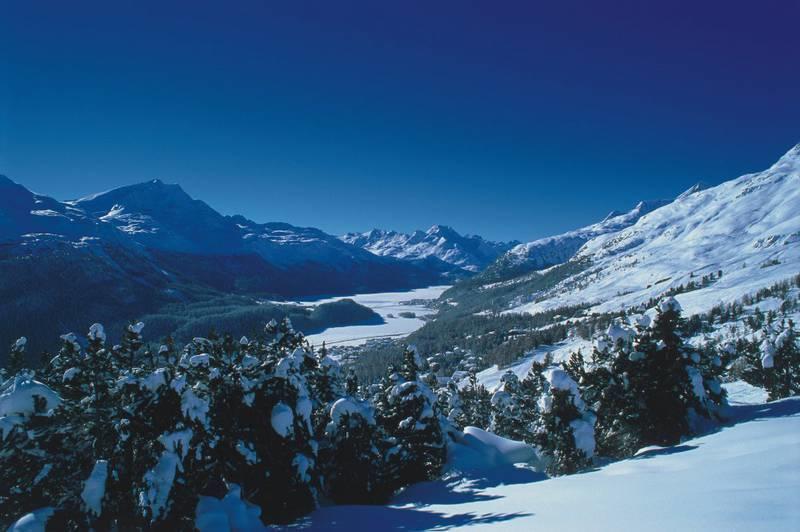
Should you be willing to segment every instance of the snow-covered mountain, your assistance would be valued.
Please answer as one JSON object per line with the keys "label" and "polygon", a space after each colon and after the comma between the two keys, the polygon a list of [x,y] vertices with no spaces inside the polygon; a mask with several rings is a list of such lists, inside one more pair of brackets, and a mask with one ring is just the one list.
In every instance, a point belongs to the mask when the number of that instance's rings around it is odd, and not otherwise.
{"label": "snow-covered mountain", "polygon": [[[684,309],[690,313],[705,310],[721,301],[729,301],[800,272],[800,143],[765,171],[746,175],[710,188],[694,187],[669,204],[643,215],[627,227],[597,235],[587,241],[570,260],[580,271],[567,277],[551,288],[525,297],[532,302],[512,306],[512,311],[533,313],[549,308],[593,302],[596,311],[611,311],[633,306],[672,289]],[[704,284],[698,281],[713,273],[716,279]]]}
{"label": "snow-covered mountain", "polygon": [[[497,259],[495,263],[491,265],[489,275],[496,279],[506,278],[564,263],[573,257],[586,242],[601,235],[617,232],[634,224],[639,218],[652,211],[669,203],[665,200],[639,202],[632,210],[622,213],[613,211],[602,221],[585,227],[558,235],[540,239],[530,242],[517,245]],[[695,185],[691,190],[696,190],[699,185]]]}
{"label": "snow-covered mountain", "polygon": [[417,230],[410,234],[376,229],[363,233],[349,233],[340,237],[342,241],[365,249],[378,256],[387,256],[409,261],[418,261],[432,258],[466,271],[474,273],[483,269],[500,255],[514,246],[519,242],[497,242],[489,241],[475,235],[461,235],[449,226],[435,225],[425,231]]}
{"label": "snow-covered mountain", "polygon": [[12,335],[56,336],[70,329],[83,330],[101,315],[109,322],[133,319],[172,303],[233,294],[276,297],[295,297],[394,291],[438,284],[443,279],[441,270],[416,263],[376,255],[319,230],[280,223],[257,223],[240,216],[224,216],[203,202],[192,198],[179,186],[154,181],[123,187],[72,201],[60,201],[33,192],[0,175],[0,314],[7,318],[0,325],[0,345],[13,340]]}
{"label": "snow-covered mountain", "polygon": [[309,276],[302,284],[321,293],[345,293],[355,289],[394,289],[418,286],[438,279],[438,274],[389,257],[379,257],[315,228],[302,228],[283,223],[257,223],[240,216],[224,216],[202,201],[193,199],[178,185],[164,183],[158,180],[122,187],[76,200],[63,202],[33,193],[3,176],[0,181],[0,243],[40,245],[45,241],[66,243],[75,246],[88,243],[123,246],[157,262],[175,263],[175,257],[194,255],[193,265],[217,257],[241,270],[243,262],[259,266],[259,272],[282,282],[271,288],[263,282],[261,289],[287,295],[309,295],[285,287],[276,270]]}

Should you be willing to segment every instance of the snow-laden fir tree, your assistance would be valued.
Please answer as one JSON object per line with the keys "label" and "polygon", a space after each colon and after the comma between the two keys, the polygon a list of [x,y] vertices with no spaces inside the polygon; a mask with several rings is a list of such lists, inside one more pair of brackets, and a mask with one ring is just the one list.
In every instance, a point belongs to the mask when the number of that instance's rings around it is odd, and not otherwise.
{"label": "snow-laden fir tree", "polygon": [[581,397],[578,385],[563,368],[552,367],[544,370],[538,380],[541,384],[541,392],[537,400],[534,420],[532,424],[532,435],[530,439],[540,450],[547,464],[547,471],[552,474],[570,474],[589,466],[595,450],[594,428],[595,416],[587,407]]}
{"label": "snow-laden fir tree", "polygon": [[643,445],[673,445],[683,437],[695,432],[704,424],[719,418],[725,401],[719,381],[710,369],[718,364],[692,348],[683,341],[681,307],[673,297],[667,297],[657,305],[655,318],[648,325],[647,320],[638,323],[630,352],[616,350],[606,379],[596,375],[598,382],[591,383],[592,392],[587,394],[591,401],[600,400],[597,412],[601,419],[599,423],[601,439],[611,438],[611,442],[604,441],[600,446],[618,456],[630,455]]}
{"label": "snow-laden fir tree", "polygon": [[446,447],[443,433],[436,410],[436,398],[433,392],[420,378],[420,367],[423,363],[415,349],[407,349],[404,354],[403,362],[399,370],[388,375],[383,384],[378,403],[378,422],[389,438],[391,446],[387,452],[386,461],[394,489],[416,482],[436,478],[439,474],[446,458]]}
{"label": "snow-laden fir tree", "polygon": [[501,378],[500,387],[494,393],[491,398],[492,411],[489,428],[491,432],[510,439],[520,441],[525,439],[531,429],[521,403],[521,384],[516,374],[508,370]]}
{"label": "snow-laden fir tree", "polygon": [[385,454],[388,442],[376,422],[374,411],[371,405],[352,396],[338,398],[329,409],[329,421],[325,430],[325,444],[321,447],[319,452],[324,488],[326,496],[338,504],[378,504],[387,500],[395,486],[391,479],[387,478],[388,470],[385,463]]}
{"label": "snow-laden fir tree", "polygon": [[775,400],[800,394],[800,346],[798,346],[798,337],[793,321],[789,319],[779,325],[776,332],[765,332],[763,340],[760,345],[760,353],[761,380],[769,395],[770,400]]}

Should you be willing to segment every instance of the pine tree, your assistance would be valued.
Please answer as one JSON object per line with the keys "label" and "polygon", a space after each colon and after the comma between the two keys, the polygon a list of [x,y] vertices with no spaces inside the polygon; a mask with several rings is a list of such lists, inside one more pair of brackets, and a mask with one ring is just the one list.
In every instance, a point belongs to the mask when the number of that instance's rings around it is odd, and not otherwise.
{"label": "pine tree", "polygon": [[543,372],[542,390],[537,400],[534,420],[532,424],[532,442],[537,445],[548,460],[547,471],[552,474],[570,474],[589,466],[595,449],[594,431],[595,415],[587,409],[580,395],[577,383],[562,368],[550,368]]}
{"label": "pine tree", "polygon": [[9,377],[13,377],[25,369],[26,365],[25,352],[27,341],[27,337],[19,337],[11,346],[7,364],[4,371],[5,379],[2,374],[0,377],[0,381],[4,380]]}
{"label": "pine tree", "polygon": [[662,300],[656,310],[656,317],[650,327],[640,326],[627,360],[623,357],[624,351],[619,352],[612,368],[613,385],[603,392],[605,404],[598,411],[603,420],[600,424],[604,430],[613,425],[608,417],[616,417],[618,427],[628,432],[624,435],[615,430],[617,443],[609,446],[617,452],[629,454],[647,444],[670,445],[677,443],[681,437],[693,433],[705,420],[719,417],[718,409],[724,398],[719,382],[708,372],[714,361],[705,361],[700,353],[691,351],[685,344],[681,335],[683,323],[680,306],[672,297]]}
{"label": "pine tree", "polygon": [[338,504],[376,504],[385,502],[391,494],[393,487],[391,480],[386,477],[387,471],[382,450],[386,448],[386,439],[376,422],[371,406],[352,397],[337,399],[331,406],[325,433],[326,446],[320,448],[320,461],[323,470],[325,490],[328,497]]}
{"label": "pine tree", "polygon": [[390,438],[393,445],[387,452],[387,467],[391,472],[393,486],[397,488],[413,483],[436,478],[439,474],[444,463],[446,451],[443,433],[435,409],[436,398],[428,386],[419,380],[419,368],[422,362],[414,349],[406,349],[400,371],[388,375],[378,405],[378,423]]}
{"label": "pine tree", "polygon": [[792,319],[781,324],[781,331],[772,338],[767,336],[761,345],[761,364],[763,376],[763,381],[769,395],[769,400],[775,400],[800,394],[800,347],[798,347],[798,338]]}
{"label": "pine tree", "polygon": [[501,436],[514,440],[523,441],[531,429],[526,423],[520,400],[521,396],[521,387],[519,379],[516,374],[508,370],[501,379],[501,384],[498,390],[493,394],[491,399],[492,411],[489,430]]}

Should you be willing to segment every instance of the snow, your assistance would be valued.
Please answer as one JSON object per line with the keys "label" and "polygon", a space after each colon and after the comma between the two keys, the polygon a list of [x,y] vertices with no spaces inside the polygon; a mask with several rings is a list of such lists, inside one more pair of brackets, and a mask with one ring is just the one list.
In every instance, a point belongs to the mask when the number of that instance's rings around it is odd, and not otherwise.
{"label": "snow", "polygon": [[23,423],[25,419],[21,416],[17,415],[10,416],[4,416],[0,417],[0,440],[4,440],[8,436],[15,426],[19,425]]}
{"label": "snow", "polygon": [[129,325],[128,328],[129,331],[135,334],[141,334],[142,331],[145,325],[143,322],[137,322],[137,323]]}
{"label": "snow", "polygon": [[332,427],[338,427],[343,416],[347,415],[352,416],[358,415],[370,424],[375,424],[374,416],[371,408],[352,399],[348,398],[340,398],[333,403],[330,410],[330,414]]}
{"label": "snow", "polygon": [[722,386],[727,392],[727,399],[730,404],[759,404],[766,403],[768,399],[768,393],[763,388],[757,387],[743,381],[733,381],[735,382],[723,383]]}
{"label": "snow", "polygon": [[682,312],[682,307],[674,297],[666,297],[659,302],[659,309],[663,312],[673,311],[676,312]]}
{"label": "snow", "polygon": [[313,462],[309,457],[303,454],[297,454],[294,458],[292,462],[298,477],[302,482],[307,483],[311,481],[311,477],[309,472],[312,468]]}
{"label": "snow", "polygon": [[194,355],[189,358],[189,364],[193,367],[204,366],[208,366],[210,361],[210,355],[206,353]]}
{"label": "snow", "polygon": [[534,361],[542,363],[547,355],[552,356],[554,364],[567,361],[571,353],[579,351],[585,356],[590,356],[593,346],[592,342],[584,340],[578,337],[572,337],[552,345],[544,345],[526,353],[520,360],[507,367],[501,368],[495,365],[476,374],[478,383],[484,386],[488,391],[493,392],[500,388],[503,375],[510,370],[521,380],[526,377]]}
{"label": "snow", "polygon": [[237,452],[243,457],[244,457],[247,463],[251,464],[255,464],[259,461],[256,452],[249,445],[241,440],[237,442],[236,447]]}
{"label": "snow", "polygon": [[[329,328],[320,333],[307,336],[308,341],[315,345],[321,345],[323,341],[328,345],[360,345],[366,343],[368,339],[407,336],[423,326],[426,322],[420,318],[434,314],[435,310],[418,302],[435,300],[451,286],[433,286],[408,291],[365,294],[317,300],[312,303],[317,305],[344,299],[350,299],[373,310],[383,318],[383,324],[336,327]],[[402,312],[413,312],[416,318],[403,318],[398,315]]]}
{"label": "snow", "polygon": [[258,358],[248,354],[245,354],[242,358],[241,365],[244,369],[251,368],[257,366],[260,362]]}
{"label": "snow", "polygon": [[524,264],[529,266],[533,269],[541,269],[568,261],[588,241],[593,238],[610,233],[615,233],[633,224],[644,215],[668,203],[667,201],[639,202],[632,210],[626,213],[611,213],[601,222],[559,235],[544,238],[516,246],[503,256],[510,264],[517,266]]}
{"label": "snow", "polygon": [[[762,405],[737,406],[733,408],[735,424],[712,434],[685,441],[673,447],[648,449],[634,458],[610,464],[585,473],[548,479],[528,468],[496,465],[476,471],[466,467],[451,469],[446,479],[410,486],[387,506],[340,506],[319,508],[300,528],[310,530],[393,529],[544,530],[575,531],[640,530],[672,532],[678,530],[772,532],[782,530],[797,530],[800,523],[800,509],[796,495],[800,489],[800,397]],[[480,460],[480,454],[463,451],[457,458]]]}
{"label": "snow", "polygon": [[261,509],[257,506],[241,499],[241,488],[235,484],[230,484],[228,493],[221,499],[208,496],[200,496],[197,503],[195,525],[199,532],[242,532],[267,530],[260,519]]}
{"label": "snow", "polygon": [[271,417],[271,425],[273,429],[277,433],[283,437],[289,437],[293,430],[294,418],[294,414],[291,408],[283,402],[279,402],[272,408]]}
{"label": "snow", "polygon": [[89,476],[85,482],[81,495],[81,498],[89,512],[97,516],[101,515],[102,511],[102,501],[105,494],[106,483],[108,476],[108,462],[105,460],[98,460],[95,464]]}
{"label": "snow", "polygon": [[178,453],[183,460],[188,452],[190,442],[193,436],[193,431],[190,429],[184,429],[184,430],[167,433],[166,432],[159,437],[158,440],[164,447],[168,451]]}
{"label": "snow", "polygon": [[99,323],[95,323],[91,325],[87,337],[88,335],[89,340],[98,340],[103,343],[106,341],[106,334],[103,326]]}
{"label": "snow", "polygon": [[27,338],[23,336],[17,339],[14,344],[14,348],[18,350],[22,349],[26,346],[27,342]]}
{"label": "snow", "polygon": [[209,409],[208,401],[198,396],[193,389],[187,389],[183,391],[181,398],[181,405],[182,411],[187,418],[197,421],[205,425],[207,424],[207,416]]}
{"label": "snow", "polygon": [[403,260],[411,260],[416,261],[433,258],[470,272],[477,272],[486,267],[500,255],[511,248],[516,242],[505,243],[487,241],[477,236],[464,236],[447,226],[435,225],[424,232],[419,230],[409,234],[392,231],[374,230],[363,233],[349,233],[340,237],[342,241],[363,248],[376,255],[389,256]]}
{"label": "snow", "polygon": [[34,397],[41,397],[45,402],[45,409],[49,410],[60,406],[61,398],[52,390],[44,384],[25,374],[20,374],[11,381],[7,382],[4,389],[0,390],[0,417],[13,416],[26,416],[34,413]]}
{"label": "snow", "polygon": [[74,379],[77,375],[81,373],[81,368],[73,367],[67,369],[63,374],[62,378],[62,382],[66,383]]}
{"label": "snow", "polygon": [[769,339],[765,339],[761,344],[760,348],[761,354],[761,364],[763,368],[774,368],[774,357],[776,352],[775,348]]}
{"label": "snow", "polygon": [[167,373],[165,368],[160,368],[142,378],[138,381],[140,386],[154,393],[157,389],[166,384],[167,380]]}
{"label": "snow", "polygon": [[595,448],[596,444],[594,434],[594,423],[595,419],[593,415],[588,414],[586,419],[577,419],[570,422],[570,427],[572,431],[575,442],[576,448],[584,452],[587,457],[594,457]]}
{"label": "snow", "polygon": [[[492,465],[524,463],[529,464],[538,464],[539,459],[535,450],[531,445],[521,442],[508,439],[475,427],[468,426],[464,428],[462,437],[455,445],[461,445],[483,454],[483,466]],[[463,466],[452,456],[459,456],[459,449],[454,449],[452,445],[448,452],[451,467],[456,466]]]}
{"label": "snow", "polygon": [[165,509],[177,470],[180,466],[180,459],[176,453],[169,451],[163,451],[155,466],[144,475],[145,488],[140,494],[140,505],[144,507],[149,507],[151,514],[151,520],[157,519]]}
{"label": "snow", "polygon": [[55,513],[55,509],[51,507],[44,507],[36,510],[27,514],[22,517],[9,527],[7,532],[45,532],[48,519]]}

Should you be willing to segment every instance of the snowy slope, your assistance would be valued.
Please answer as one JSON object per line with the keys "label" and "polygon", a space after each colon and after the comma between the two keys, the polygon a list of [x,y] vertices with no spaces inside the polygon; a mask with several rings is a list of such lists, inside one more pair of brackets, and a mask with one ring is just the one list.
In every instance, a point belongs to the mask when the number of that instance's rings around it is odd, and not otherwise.
{"label": "snowy slope", "polygon": [[394,257],[405,260],[420,260],[433,258],[470,272],[480,271],[517,242],[494,242],[485,240],[478,236],[468,235],[464,236],[447,226],[435,225],[426,231],[416,231],[411,234],[376,229],[363,233],[349,233],[340,237],[343,241],[363,248],[377,255]]}
{"label": "snowy slope", "polygon": [[543,480],[541,475],[527,469],[495,466],[481,471],[457,471],[447,480],[411,486],[388,507],[329,507],[320,509],[299,528],[310,530],[345,530],[370,528],[419,530],[423,529],[538,530],[587,531],[647,530],[671,532],[678,530],[731,531],[787,531],[800,529],[800,507],[797,503],[797,494],[800,489],[800,397],[767,404],[738,406],[733,409],[736,424],[709,435],[690,440],[670,448],[648,448],[634,458],[611,464],[587,473]]}
{"label": "snowy slope", "polygon": [[676,296],[688,314],[705,310],[721,301],[729,301],[800,272],[800,145],[796,145],[770,168],[762,172],[743,176],[715,187],[684,194],[675,201],[646,214],[630,227],[597,236],[585,243],[571,260],[588,264],[588,268],[567,278],[545,293],[535,295],[535,302],[512,307],[511,311],[535,313],[544,309],[587,302],[595,303],[597,312],[626,308],[713,272],[723,271],[723,278],[701,289]]}
{"label": "snowy slope", "polygon": [[487,270],[486,275],[488,279],[501,280],[564,263],[571,259],[582,246],[591,239],[605,234],[617,232],[632,225],[644,215],[669,203],[665,200],[639,202],[632,210],[624,213],[612,212],[602,221],[576,230],[518,245],[499,257]]}

